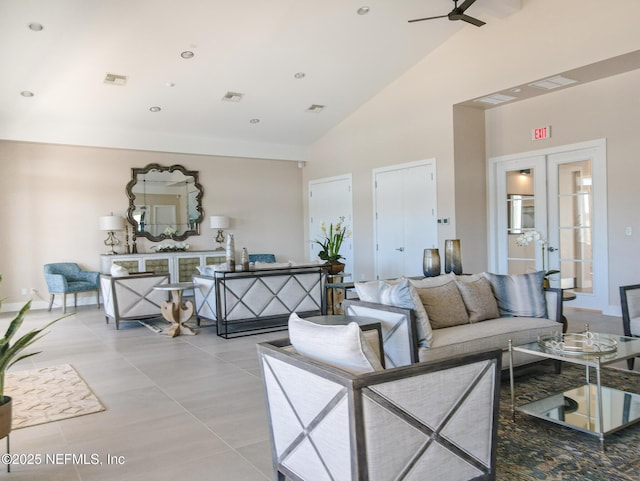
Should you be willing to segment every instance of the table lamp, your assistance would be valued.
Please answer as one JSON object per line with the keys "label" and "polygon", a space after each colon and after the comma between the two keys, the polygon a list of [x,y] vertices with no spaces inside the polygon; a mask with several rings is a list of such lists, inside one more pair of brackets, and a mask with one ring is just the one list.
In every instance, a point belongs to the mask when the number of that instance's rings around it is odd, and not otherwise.
{"label": "table lamp", "polygon": [[215,240],[220,245],[214,250],[224,250],[223,243],[225,239],[222,231],[230,226],[230,219],[226,216],[217,215],[215,216],[210,216],[210,227],[213,229],[219,229]]}
{"label": "table lamp", "polygon": [[116,245],[120,244],[120,242],[117,238],[115,232],[124,230],[124,217],[111,214],[106,216],[101,216],[99,219],[99,229],[108,232],[107,239],[103,242],[109,249],[106,255],[112,255],[116,254],[113,248]]}

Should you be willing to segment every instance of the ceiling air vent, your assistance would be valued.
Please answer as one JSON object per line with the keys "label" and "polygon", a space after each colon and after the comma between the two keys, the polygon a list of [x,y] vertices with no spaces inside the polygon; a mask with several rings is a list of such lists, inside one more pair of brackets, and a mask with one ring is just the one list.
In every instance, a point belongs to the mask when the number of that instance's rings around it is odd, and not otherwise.
{"label": "ceiling air vent", "polygon": [[112,85],[116,85],[123,86],[126,84],[127,77],[122,75],[107,73],[104,80],[104,83]]}
{"label": "ceiling air vent", "polygon": [[577,80],[572,79],[559,75],[554,77],[542,80],[529,84],[530,86],[545,90],[551,90],[556,88],[565,86],[570,85],[577,82]]}
{"label": "ceiling air vent", "polygon": [[324,105],[314,104],[313,104],[309,107],[308,107],[306,111],[312,113],[319,113],[323,111],[325,107]]}
{"label": "ceiling air vent", "polygon": [[516,97],[506,95],[502,94],[494,94],[473,100],[476,102],[484,103],[486,104],[495,105],[510,101],[516,99]]}
{"label": "ceiling air vent", "polygon": [[243,95],[242,93],[232,92],[227,92],[222,98],[223,101],[234,102],[238,102],[242,99]]}

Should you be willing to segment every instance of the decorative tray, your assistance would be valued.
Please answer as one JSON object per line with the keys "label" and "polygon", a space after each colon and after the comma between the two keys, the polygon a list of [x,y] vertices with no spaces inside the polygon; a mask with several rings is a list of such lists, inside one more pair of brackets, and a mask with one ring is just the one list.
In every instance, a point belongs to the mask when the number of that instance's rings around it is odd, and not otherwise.
{"label": "decorative tray", "polygon": [[617,351],[617,341],[613,338],[606,335],[590,332],[587,326],[587,331],[580,333],[570,333],[562,335],[553,334],[546,336],[540,336],[538,342],[541,347],[548,351],[568,355],[587,355],[600,354],[604,355],[613,353]]}

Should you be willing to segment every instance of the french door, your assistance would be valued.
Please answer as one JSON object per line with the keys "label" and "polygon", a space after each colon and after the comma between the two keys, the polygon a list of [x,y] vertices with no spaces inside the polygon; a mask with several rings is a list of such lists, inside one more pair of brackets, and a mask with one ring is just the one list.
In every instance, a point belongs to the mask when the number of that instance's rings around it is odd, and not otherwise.
{"label": "french door", "polygon": [[[490,159],[490,226],[490,267],[497,272],[514,274],[542,270],[555,270],[560,271],[549,276],[550,286],[575,291],[576,299],[571,306],[606,311],[609,304],[608,293],[606,159],[606,143],[602,140],[528,153]],[[531,242],[523,241],[522,234],[539,233]]]}

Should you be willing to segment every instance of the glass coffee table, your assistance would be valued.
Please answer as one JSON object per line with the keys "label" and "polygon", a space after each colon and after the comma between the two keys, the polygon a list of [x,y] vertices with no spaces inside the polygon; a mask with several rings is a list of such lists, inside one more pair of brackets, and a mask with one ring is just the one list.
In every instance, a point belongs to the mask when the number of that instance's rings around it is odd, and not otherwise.
{"label": "glass coffee table", "polygon": [[[640,420],[640,395],[604,386],[601,381],[601,368],[613,363],[640,356],[640,338],[636,338],[600,333],[591,333],[587,324],[585,331],[581,333],[555,334],[548,336],[541,336],[538,341],[514,347],[509,340],[511,407],[513,421],[517,411],[589,434],[599,437],[601,449],[604,450],[604,439],[606,435],[624,428]],[[585,384],[576,388],[554,394],[545,398],[516,407],[513,368],[513,352],[520,352],[545,358],[585,366]],[[591,380],[592,370],[595,371],[595,383]]]}

